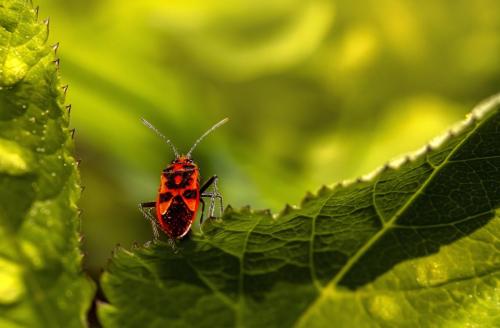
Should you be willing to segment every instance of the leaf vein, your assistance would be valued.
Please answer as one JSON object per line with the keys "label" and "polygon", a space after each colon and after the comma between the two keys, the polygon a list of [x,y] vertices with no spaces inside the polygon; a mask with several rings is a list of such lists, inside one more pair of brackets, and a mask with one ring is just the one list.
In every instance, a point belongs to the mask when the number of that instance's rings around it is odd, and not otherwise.
{"label": "leaf vein", "polygon": [[302,315],[297,318],[296,325],[300,326],[303,321],[310,314],[312,310],[318,303],[323,301],[326,296],[325,289],[338,285],[338,284],[358,261],[368,250],[371,246],[377,242],[385,233],[409,207],[416,198],[427,186],[441,169],[447,165],[454,154],[475,131],[486,122],[487,122],[489,118],[485,118],[468,132],[464,138],[454,146],[440,165],[436,167],[421,186],[413,194],[387,222],[382,229],[378,231],[361,247],[357,250],[354,254],[329,282],[322,291],[322,292],[305,310]]}
{"label": "leaf vein", "polygon": [[245,301],[243,291],[244,293],[244,263],[245,255],[249,238],[251,234],[260,223],[266,216],[262,215],[256,222],[254,226],[249,230],[245,237],[242,250],[242,254],[240,258],[240,271],[238,285],[238,302],[239,306],[236,308],[237,322],[238,327],[244,327],[243,320],[243,310]]}

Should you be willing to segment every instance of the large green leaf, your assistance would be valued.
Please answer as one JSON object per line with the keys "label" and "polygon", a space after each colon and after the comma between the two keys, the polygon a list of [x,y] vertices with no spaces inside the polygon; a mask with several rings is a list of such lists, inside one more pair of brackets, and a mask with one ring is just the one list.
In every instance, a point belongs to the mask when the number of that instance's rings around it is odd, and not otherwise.
{"label": "large green leaf", "polygon": [[189,326],[212,327],[236,326],[241,327],[370,327],[499,326],[500,224],[500,97],[496,96],[477,108],[460,124],[416,153],[394,162],[361,179],[320,190],[317,195],[306,197],[300,209],[288,207],[275,218],[270,213],[228,209],[221,220],[211,220],[203,224],[203,234],[194,233],[180,243],[177,253],[164,243],[130,250],[119,248],[102,278],[103,288],[110,302],[99,307],[100,318],[106,327],[176,327]]}
{"label": "large green leaf", "polygon": [[68,125],[69,115],[64,105],[64,95],[66,88],[61,85],[57,72],[58,64],[52,47],[47,44],[48,32],[48,21],[39,22],[36,11],[28,0],[0,0],[0,327],[74,327],[85,326],[85,317],[93,292],[93,286],[81,271],[81,258],[78,232],[79,224],[76,202],[80,195],[79,177],[73,156],[73,143]]}

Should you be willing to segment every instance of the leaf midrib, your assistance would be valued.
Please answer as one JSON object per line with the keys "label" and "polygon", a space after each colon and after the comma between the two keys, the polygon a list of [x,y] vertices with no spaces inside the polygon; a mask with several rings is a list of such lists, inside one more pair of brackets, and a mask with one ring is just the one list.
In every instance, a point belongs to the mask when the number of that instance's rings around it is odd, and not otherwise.
{"label": "leaf midrib", "polygon": [[[297,326],[301,326],[303,321],[309,314],[312,309],[325,298],[325,290],[333,291],[337,288],[334,288],[345,276],[350,270],[374,243],[390,229],[401,215],[402,215],[433,179],[436,174],[444,167],[451,162],[450,159],[455,153],[470,137],[476,130],[489,120],[492,115],[491,113],[498,111],[498,108],[485,115],[481,121],[479,122],[471,120],[472,125],[476,122],[476,126],[468,132],[466,136],[456,145],[452,149],[440,165],[433,169],[433,171],[417,191],[416,190],[413,194],[397,212],[386,222],[380,217],[382,224],[382,228],[378,231],[351,257],[337,274],[322,288],[318,297],[304,310],[303,314],[299,317],[294,325]],[[374,183],[378,182],[380,175],[379,174],[376,181]],[[372,205],[376,208],[376,203]],[[498,105],[498,99],[496,105]]]}

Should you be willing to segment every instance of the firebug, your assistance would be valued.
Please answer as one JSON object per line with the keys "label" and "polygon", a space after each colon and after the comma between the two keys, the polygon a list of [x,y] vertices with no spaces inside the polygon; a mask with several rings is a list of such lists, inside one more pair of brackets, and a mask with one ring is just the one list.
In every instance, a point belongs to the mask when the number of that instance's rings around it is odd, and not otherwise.
{"label": "firebug", "polygon": [[[154,202],[145,202],[138,205],[145,218],[151,222],[155,242],[159,237],[158,229],[167,234],[169,238],[173,240],[183,238],[189,231],[195,219],[200,202],[202,205],[200,224],[203,220],[205,204],[203,198],[210,198],[210,203],[208,213],[210,217],[214,216],[216,198],[220,201],[220,206],[221,212],[223,207],[222,201],[222,197],[217,188],[218,177],[215,175],[210,178],[200,187],[200,174],[198,166],[191,158],[191,154],[200,141],[217,128],[227,122],[228,118],[222,120],[214,125],[198,138],[186,155],[179,154],[173,143],[162,134],[149,122],[142,118],[142,122],[151,129],[165,141],[171,148],[176,158],[162,171],[157,197]],[[212,186],[212,191],[208,192],[207,189]],[[155,213],[151,213],[154,209]]]}

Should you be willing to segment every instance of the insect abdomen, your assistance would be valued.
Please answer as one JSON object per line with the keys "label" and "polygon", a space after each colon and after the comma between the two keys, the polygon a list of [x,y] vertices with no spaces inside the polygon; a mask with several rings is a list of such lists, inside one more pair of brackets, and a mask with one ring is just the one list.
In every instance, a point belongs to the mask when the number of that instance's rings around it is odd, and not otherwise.
{"label": "insect abdomen", "polygon": [[192,224],[194,217],[195,212],[190,210],[185,203],[181,196],[175,196],[170,204],[170,205],[165,213],[161,215],[161,220],[160,222],[162,227],[171,237],[176,238],[180,238],[184,236],[189,230]]}
{"label": "insect abdomen", "polygon": [[189,230],[194,220],[199,202],[199,174],[197,168],[194,164],[187,168],[186,165],[173,164],[165,169],[161,177],[159,192],[157,200],[157,218],[162,229],[166,233],[172,238],[182,238]]}

